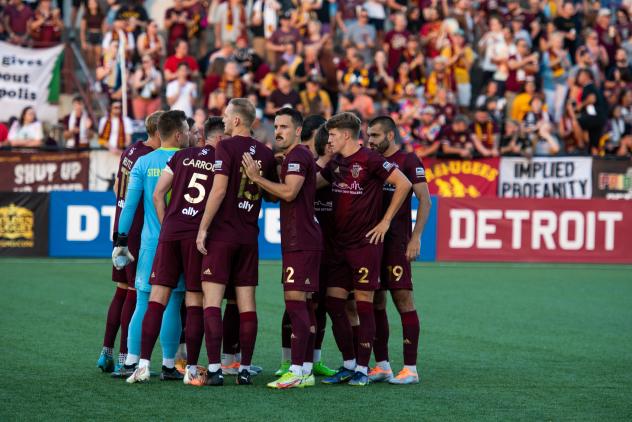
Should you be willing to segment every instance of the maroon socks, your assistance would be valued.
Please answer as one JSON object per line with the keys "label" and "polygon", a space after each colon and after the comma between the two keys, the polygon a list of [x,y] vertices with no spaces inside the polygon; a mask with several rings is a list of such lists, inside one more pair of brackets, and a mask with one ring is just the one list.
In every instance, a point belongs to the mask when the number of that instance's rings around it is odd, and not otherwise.
{"label": "maroon socks", "polygon": [[240,331],[239,336],[241,351],[241,366],[250,366],[255,346],[258,327],[257,313],[254,311],[246,312],[240,313]]}
{"label": "maroon socks", "polygon": [[186,338],[185,338],[187,350],[187,365],[197,365],[201,348],[202,341],[204,334],[204,315],[203,308],[199,306],[187,307],[186,316]]}
{"label": "maroon socks", "polygon": [[105,334],[104,335],[103,346],[112,349],[113,347],[120,324],[121,318],[121,313],[127,293],[127,289],[117,287],[108,310],[106,322]]}
{"label": "maroon socks", "polygon": [[373,304],[370,302],[356,301],[357,312],[360,322],[358,336],[359,347],[358,345],[357,363],[358,365],[368,367],[371,355],[376,330],[374,313],[373,308]]}
{"label": "maroon socks", "polygon": [[223,318],[223,331],[224,335],[223,340],[223,354],[235,355],[239,350],[239,333],[240,329],[239,322],[240,318],[238,308],[235,303],[227,303],[225,307]]}
{"label": "maroon socks", "polygon": [[376,362],[388,361],[389,359],[388,352],[389,326],[386,308],[381,310],[375,309],[374,314],[376,330],[374,345],[374,353]]}
{"label": "maroon socks", "polygon": [[417,359],[418,344],[420,331],[420,324],[417,312],[418,311],[415,310],[407,312],[401,314],[401,319],[403,331],[403,341],[404,365],[411,366],[416,365]]}
{"label": "maroon socks", "polygon": [[219,364],[221,361],[220,355],[222,342],[223,326],[221,316],[221,309],[217,307],[209,307],[204,309],[204,324],[205,340],[207,351],[208,360],[209,364]]}
{"label": "maroon socks", "polygon": [[332,330],[337,345],[342,354],[344,360],[351,360],[355,358],[355,354],[353,342],[353,332],[345,308],[347,300],[328,296],[326,300],[326,307],[332,321]]}
{"label": "maroon socks", "polygon": [[146,312],[144,316],[142,325],[141,348],[141,359],[150,360],[155,343],[160,333],[165,306],[157,302],[150,301]]}

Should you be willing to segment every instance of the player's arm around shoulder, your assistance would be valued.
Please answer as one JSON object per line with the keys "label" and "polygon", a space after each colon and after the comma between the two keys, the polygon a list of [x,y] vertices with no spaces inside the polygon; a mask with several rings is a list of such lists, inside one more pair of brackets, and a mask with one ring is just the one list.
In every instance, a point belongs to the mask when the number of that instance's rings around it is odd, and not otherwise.
{"label": "player's arm around shoulder", "polygon": [[[300,163],[290,163],[295,165],[292,169],[292,174],[287,174],[283,183],[277,183],[266,179],[263,175],[259,164],[254,160],[250,154],[244,153],[242,159],[242,165],[246,174],[250,180],[257,184],[262,189],[278,198],[287,202],[291,202],[295,199],[303,185],[305,177],[300,171],[301,167],[305,167]],[[290,172],[289,166],[287,171]]]}

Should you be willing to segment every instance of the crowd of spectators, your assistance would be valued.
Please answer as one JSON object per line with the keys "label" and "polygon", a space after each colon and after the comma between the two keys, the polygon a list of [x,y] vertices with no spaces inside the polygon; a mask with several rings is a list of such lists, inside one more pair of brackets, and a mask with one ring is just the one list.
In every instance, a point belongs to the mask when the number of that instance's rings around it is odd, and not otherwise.
{"label": "crowd of spectators", "polygon": [[[140,120],[159,108],[180,109],[200,123],[209,115],[221,115],[230,98],[247,97],[258,107],[256,129],[261,141],[272,145],[271,117],[278,108],[291,105],[305,114],[318,114],[327,118],[339,111],[355,111],[365,122],[376,115],[390,115],[398,122],[403,148],[420,156],[496,157],[500,155],[535,156],[563,154],[629,156],[632,151],[632,20],[632,0],[577,1],[561,0],[338,0],[164,0],[170,4],[160,22],[152,21],[142,1],[127,0],[73,1],[72,18],[83,53],[95,76],[98,90],[110,99],[110,113],[98,119],[88,116],[79,97],[73,103],[73,112],[64,118],[66,146],[84,146],[91,135],[103,146],[115,149],[130,143],[131,119]],[[0,27],[0,39],[37,48],[59,42],[63,24],[55,1],[0,0],[3,18]],[[33,124],[37,121],[32,109],[21,114],[8,131],[11,145],[32,145],[40,134]]]}

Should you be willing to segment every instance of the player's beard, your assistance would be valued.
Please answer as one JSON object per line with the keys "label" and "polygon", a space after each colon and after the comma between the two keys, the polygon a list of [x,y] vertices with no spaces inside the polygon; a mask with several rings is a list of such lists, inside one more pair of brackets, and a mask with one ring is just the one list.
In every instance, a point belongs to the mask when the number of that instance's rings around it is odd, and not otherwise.
{"label": "player's beard", "polygon": [[390,143],[386,137],[382,142],[376,145],[374,149],[381,154],[382,154],[389,148],[390,144]]}

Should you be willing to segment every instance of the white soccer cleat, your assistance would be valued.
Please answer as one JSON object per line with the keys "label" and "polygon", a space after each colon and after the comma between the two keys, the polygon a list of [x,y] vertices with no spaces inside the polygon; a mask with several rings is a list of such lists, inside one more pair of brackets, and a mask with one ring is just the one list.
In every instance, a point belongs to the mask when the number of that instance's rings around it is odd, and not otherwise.
{"label": "white soccer cleat", "polygon": [[389,380],[390,384],[402,385],[417,384],[419,383],[419,376],[417,373],[405,368],[399,372],[397,376]]}
{"label": "white soccer cleat", "polygon": [[393,374],[392,370],[388,369],[388,370],[383,369],[378,366],[372,368],[368,374],[369,380],[372,382],[380,382],[389,381],[393,378]]}
{"label": "white soccer cleat", "polygon": [[184,384],[187,385],[199,386],[200,387],[206,385],[206,369],[200,366],[197,366],[197,371],[196,375],[193,375],[188,367],[185,370],[183,381]]}
{"label": "white soccer cleat", "polygon": [[145,382],[149,381],[150,377],[150,371],[148,367],[138,367],[131,376],[126,379],[126,382],[130,384],[141,382]]}

